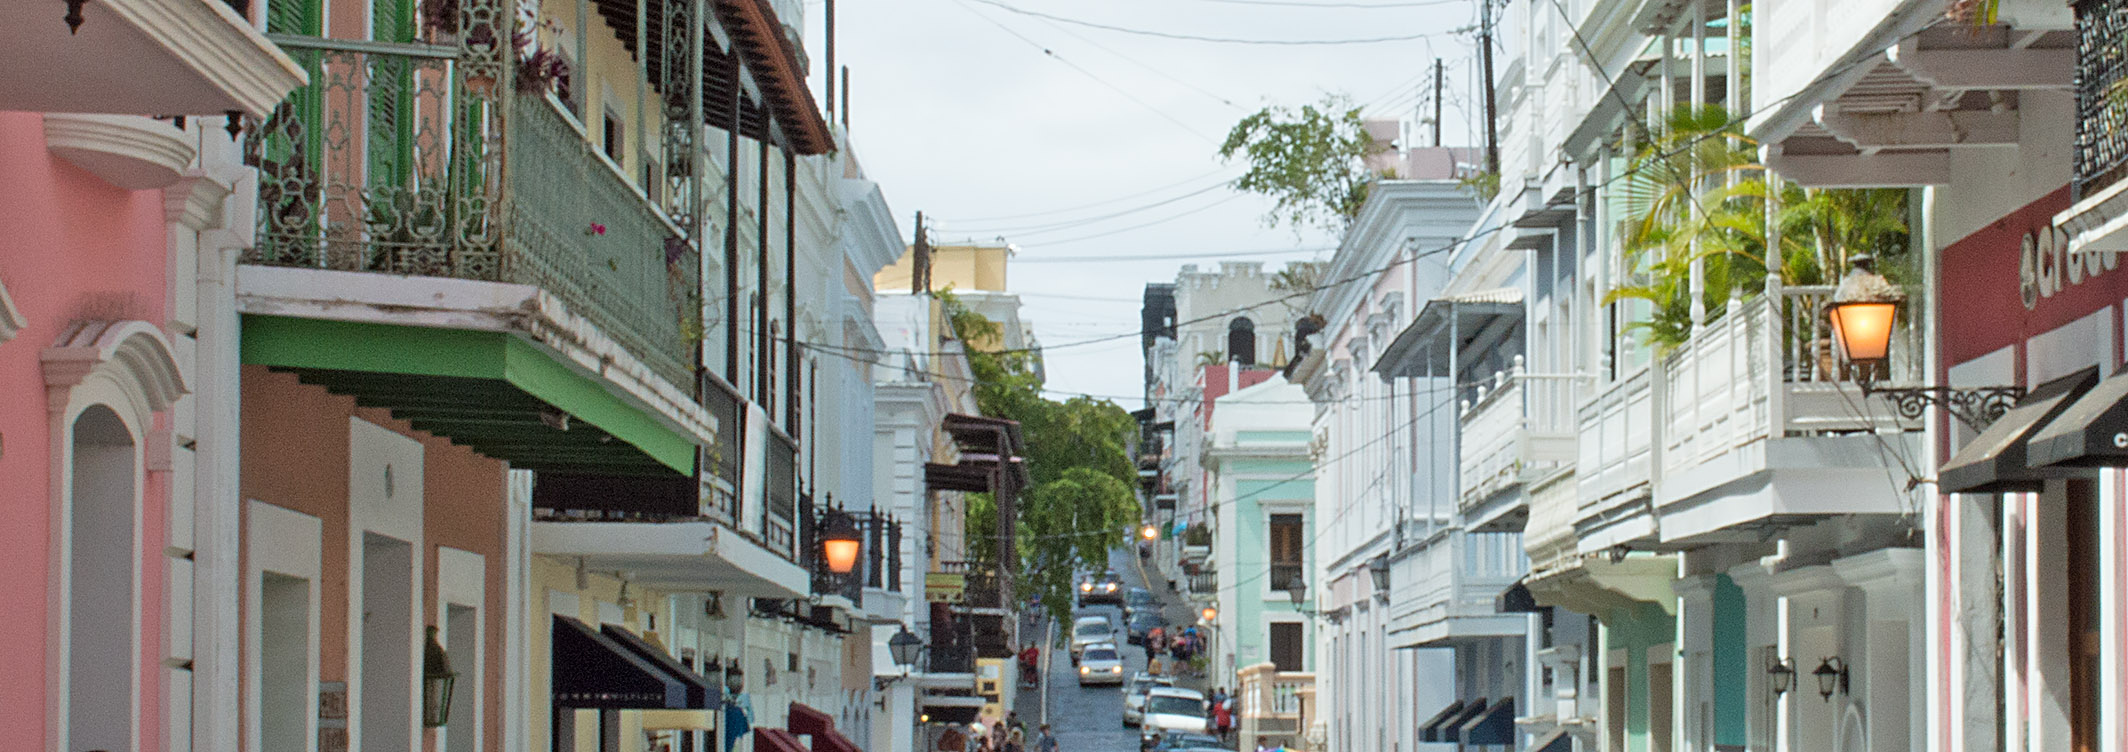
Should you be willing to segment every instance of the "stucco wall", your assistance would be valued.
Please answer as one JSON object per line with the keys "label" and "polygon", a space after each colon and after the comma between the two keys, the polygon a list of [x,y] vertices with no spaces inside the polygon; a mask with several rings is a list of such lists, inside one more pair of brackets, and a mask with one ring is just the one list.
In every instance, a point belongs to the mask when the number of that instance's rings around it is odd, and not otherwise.
{"label": "stucco wall", "polygon": [[[419,441],[423,450],[422,589],[415,597],[422,604],[424,624],[438,624],[435,603],[438,546],[447,546],[479,554],[485,559],[484,650],[484,744],[496,749],[501,745],[505,630],[504,556],[506,464],[413,429],[384,410],[356,407],[353,399],[300,383],[294,375],[247,364],[242,371],[242,496],[317,517],[323,522],[319,649],[321,681],[348,681],[350,493],[350,418],[357,418]],[[452,663],[462,675],[469,667],[456,656]],[[433,749],[434,734],[426,734]]]}
{"label": "stucco wall", "polygon": [[[35,625],[0,647],[0,677],[48,677],[50,580],[53,495],[50,423],[39,356],[71,322],[83,319],[140,319],[160,324],[165,321],[167,256],[160,191],[126,192],[48,152],[40,113],[0,112],[0,165],[6,165],[6,179],[0,179],[0,220],[8,229],[8,239],[0,245],[0,278],[29,325],[0,349],[0,425],[0,503],[8,511],[8,524],[0,526],[0,555],[10,575],[0,579],[0,599],[22,623]],[[142,743],[147,750],[161,750],[161,675],[164,570],[161,553],[167,502],[167,472],[148,472],[142,490],[140,581],[143,585],[140,675]],[[0,681],[0,707],[14,709],[0,715],[0,737],[27,750],[46,746],[48,683],[40,680]]]}

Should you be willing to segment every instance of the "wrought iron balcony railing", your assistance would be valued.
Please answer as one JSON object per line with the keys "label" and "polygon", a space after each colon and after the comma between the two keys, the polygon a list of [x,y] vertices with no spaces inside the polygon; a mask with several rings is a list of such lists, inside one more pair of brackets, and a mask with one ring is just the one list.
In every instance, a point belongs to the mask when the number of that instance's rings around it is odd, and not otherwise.
{"label": "wrought iron balcony railing", "polygon": [[2074,4],[2077,39],[2077,69],[2075,79],[2077,111],[2074,150],[2074,200],[2082,200],[2128,175],[2128,0],[2083,0]]}
{"label": "wrought iron balcony railing", "polygon": [[310,73],[313,82],[291,94],[248,142],[248,158],[260,171],[258,244],[245,258],[247,263],[509,282],[541,287],[625,347],[654,372],[680,386],[693,383],[692,354],[701,337],[699,251],[686,224],[670,221],[662,209],[620,173],[542,93],[514,94],[490,44],[394,44],[276,35],[272,38]]}

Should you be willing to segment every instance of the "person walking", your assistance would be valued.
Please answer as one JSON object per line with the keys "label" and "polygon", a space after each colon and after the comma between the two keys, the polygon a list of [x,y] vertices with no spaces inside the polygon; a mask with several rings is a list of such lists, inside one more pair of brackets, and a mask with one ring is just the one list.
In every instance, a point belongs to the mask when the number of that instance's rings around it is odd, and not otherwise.
{"label": "person walking", "polygon": [[1225,701],[1224,691],[1215,690],[1212,697],[1212,715],[1213,727],[1223,743],[1226,739],[1227,732],[1232,726],[1231,710]]}
{"label": "person walking", "polygon": [[1047,723],[1039,724],[1039,735],[1034,752],[1058,752],[1058,744]]}

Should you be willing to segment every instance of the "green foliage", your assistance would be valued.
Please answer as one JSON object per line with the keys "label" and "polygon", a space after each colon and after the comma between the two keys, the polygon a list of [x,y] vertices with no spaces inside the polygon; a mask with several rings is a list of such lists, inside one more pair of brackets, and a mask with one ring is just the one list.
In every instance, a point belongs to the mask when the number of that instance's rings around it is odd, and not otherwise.
{"label": "green foliage", "polygon": [[1284,223],[1295,228],[1312,225],[1341,234],[1364,203],[1371,182],[1377,177],[1366,169],[1363,158],[1379,149],[1362,125],[1360,110],[1346,96],[1331,94],[1318,103],[1298,107],[1268,106],[1235,123],[1219,150],[1220,158],[1230,160],[1239,155],[1250,168],[1232,184],[1235,189],[1271,197],[1276,203],[1264,219],[1267,226]]}
{"label": "green foliage", "polygon": [[[1686,342],[1691,332],[1690,274],[1695,261],[1702,267],[1704,294],[1700,301],[1710,316],[1718,315],[1731,295],[1748,297],[1762,290],[1769,269],[1766,246],[1768,188],[1763,165],[1756,162],[1757,147],[1719,105],[1681,106],[1670,115],[1657,135],[1635,155],[1621,189],[1625,220],[1619,229],[1626,260],[1636,280],[1607,292],[1606,301],[1637,300],[1647,304],[1645,315],[1628,324],[1662,352]],[[1814,190],[1783,183],[1774,220],[1779,223],[1781,244],[1771,266],[1785,284],[1824,284],[1835,280],[1851,254],[1867,251],[1879,258],[1879,269],[1896,281],[1905,275],[1908,241],[1906,192],[1898,189]]]}
{"label": "green foliage", "polygon": [[[1137,474],[1125,443],[1136,430],[1135,419],[1113,402],[1080,396],[1062,402],[1043,397],[1032,352],[987,349],[971,345],[967,354],[976,379],[973,392],[982,414],[1020,422],[1030,483],[1019,499],[1016,526],[1019,548],[1018,597],[1038,597],[1058,618],[1068,621],[1073,600],[1073,576],[1081,563],[1105,564],[1109,549],[1124,544],[1141,513],[1132,490]],[[971,496],[966,524],[973,557],[980,562],[997,560],[996,505],[987,493]],[[964,306],[949,291],[938,294],[956,337],[965,343],[999,341],[1000,326]]]}
{"label": "green foliage", "polygon": [[1478,172],[1458,179],[1458,188],[1474,196],[1483,202],[1490,202],[1498,193],[1500,189],[1500,175],[1495,172]]}

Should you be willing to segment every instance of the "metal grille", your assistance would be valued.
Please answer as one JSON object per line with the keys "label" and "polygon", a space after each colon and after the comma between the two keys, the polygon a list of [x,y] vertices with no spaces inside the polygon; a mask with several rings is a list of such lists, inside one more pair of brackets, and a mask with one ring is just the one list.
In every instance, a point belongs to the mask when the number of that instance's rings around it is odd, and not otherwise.
{"label": "metal grille", "polygon": [[2092,195],[2128,174],[2128,82],[2128,24],[2128,0],[2085,0],[2075,5],[2078,55],[2076,82],[2078,114],[2075,145],[2075,199]]}

